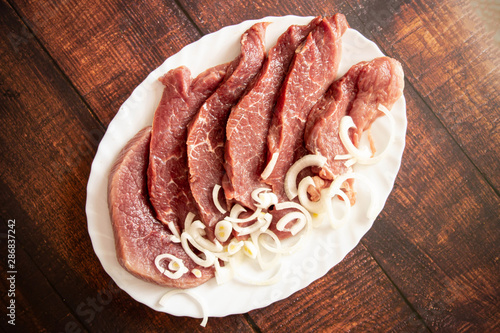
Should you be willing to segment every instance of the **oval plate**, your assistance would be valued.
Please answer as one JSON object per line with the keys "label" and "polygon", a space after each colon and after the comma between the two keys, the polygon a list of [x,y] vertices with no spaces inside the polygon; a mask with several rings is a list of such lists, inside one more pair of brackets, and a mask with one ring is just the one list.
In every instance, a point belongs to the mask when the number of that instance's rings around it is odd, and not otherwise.
{"label": "oval plate", "polygon": [[[119,265],[116,256],[114,238],[107,203],[107,185],[110,168],[122,147],[142,128],[151,124],[153,116],[162,94],[163,86],[157,79],[169,70],[182,65],[188,66],[194,77],[205,69],[232,60],[239,52],[239,38],[253,24],[260,21],[273,22],[267,27],[266,44],[268,49],[273,46],[280,34],[293,24],[307,24],[313,17],[286,16],[282,17],[268,17],[258,20],[246,21],[234,26],[228,26],[189,45],[168,59],[139,85],[121,107],[109,126],[99,146],[92,166],[87,188],[87,198],[86,209],[89,232],[94,250],[105,270],[121,289],[137,300],[156,310],[178,316],[202,317],[201,306],[188,297],[174,296],[176,300],[162,306],[157,302],[170,289],[143,281],[131,275]],[[234,280],[219,286],[214,279],[189,291],[200,300],[207,316],[223,316],[247,312],[285,298],[323,276],[352,250],[375,221],[365,216],[371,197],[362,183],[356,182],[358,200],[352,208],[350,221],[340,229],[334,230],[325,224],[313,230],[304,247],[294,254],[282,258],[282,278],[279,283],[268,286],[250,285]],[[396,127],[395,139],[386,157],[377,164],[367,167],[354,166],[355,172],[369,177],[378,199],[377,214],[381,211],[391,191],[399,169],[404,148],[407,122],[405,100],[401,97],[391,111],[395,119]],[[377,46],[355,30],[349,28],[343,36],[342,56],[338,76],[342,76],[353,65],[361,61],[368,61],[383,55]],[[390,124],[382,118],[372,125],[372,135],[380,149],[386,145]]]}

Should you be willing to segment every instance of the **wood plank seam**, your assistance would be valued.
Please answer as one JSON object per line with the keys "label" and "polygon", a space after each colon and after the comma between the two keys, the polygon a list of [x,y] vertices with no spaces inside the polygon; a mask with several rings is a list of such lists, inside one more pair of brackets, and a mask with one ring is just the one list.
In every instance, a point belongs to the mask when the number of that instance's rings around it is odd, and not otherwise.
{"label": "wood plank seam", "polygon": [[[431,330],[422,316],[404,294],[381,264],[379,262],[377,259],[370,250],[367,244],[365,244],[364,238],[363,240],[362,238],[361,243],[365,249],[373,259],[375,262],[380,268],[382,272],[391,283],[392,284],[407,306],[412,310],[415,315],[415,319],[416,319],[422,322],[422,323],[429,332],[431,332]],[[412,318],[407,318],[410,319]]]}
{"label": "wood plank seam", "polygon": [[252,318],[249,314],[250,313],[247,313],[243,314],[243,316],[246,320],[251,328],[257,333],[261,333],[262,331],[258,325]]}
{"label": "wood plank seam", "polygon": [[190,16],[188,12],[185,8],[180,2],[179,0],[175,0],[174,3],[178,6],[181,11],[192,25],[193,25],[200,34],[202,36],[206,35],[196,23],[192,17]]}

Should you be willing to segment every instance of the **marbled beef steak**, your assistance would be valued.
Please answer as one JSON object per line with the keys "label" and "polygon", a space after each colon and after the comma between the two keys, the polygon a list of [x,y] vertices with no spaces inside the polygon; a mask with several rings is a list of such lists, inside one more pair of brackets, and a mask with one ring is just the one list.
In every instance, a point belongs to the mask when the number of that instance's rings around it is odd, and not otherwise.
{"label": "marbled beef steak", "polygon": [[220,85],[214,94],[210,96],[202,106],[190,125],[188,129],[187,146],[191,190],[197,204],[202,221],[207,227],[208,237],[213,238],[211,234],[213,225],[223,219],[224,215],[216,208],[212,199],[212,191],[215,185],[221,185],[224,174],[224,151],[226,123],[231,109],[238,101],[254,77],[258,74],[265,57],[265,30],[268,23],[257,23],[244,33],[241,38],[241,53],[229,66],[224,82]]}
{"label": "marbled beef steak", "polygon": [[227,200],[235,201],[248,208],[255,209],[251,194],[255,189],[268,186],[260,180],[266,163],[267,149],[267,136],[279,90],[298,46],[302,43],[310,32],[321,22],[321,17],[316,17],[308,25],[302,26],[292,25],[279,37],[275,46],[271,48],[257,80],[250,91],[246,94],[232,110],[226,126],[225,163],[226,176],[224,177],[223,186]]}
{"label": "marbled beef steak", "polygon": [[197,213],[197,207],[191,192],[189,181],[186,141],[187,137],[187,126],[204,102],[218,87],[226,73],[227,63],[209,69],[201,73],[193,80],[189,69],[183,66],[171,70],[159,79],[164,84],[164,89],[160,103],[155,112],[153,121],[148,172],[148,186],[150,199],[158,219],[165,224],[173,222],[180,233],[183,229],[183,225],[186,215],[190,212]]}
{"label": "marbled beef steak", "polygon": [[[190,288],[201,284],[214,276],[214,267],[206,268],[196,265],[185,252],[180,243],[174,243],[171,239],[171,234],[168,228],[155,219],[148,195],[146,175],[149,158],[149,150],[151,134],[151,127],[146,127],[135,135],[122,150],[111,169],[108,185],[108,203],[114,234],[117,257],[118,261],[128,272],[141,279],[161,285],[178,288]],[[171,279],[162,274],[156,267],[154,262],[156,257],[166,253],[171,254],[183,261],[189,272],[183,275],[178,279]],[[189,271],[196,268],[201,271],[201,277],[197,277]]]}
{"label": "marbled beef steak", "polygon": [[297,50],[289,71],[283,83],[275,109],[268,136],[268,161],[272,160],[273,154],[278,154],[278,159],[271,173],[264,181],[271,186],[273,191],[281,201],[288,201],[284,189],[284,180],[286,173],[293,163],[305,153],[303,142],[305,124],[309,113],[312,107],[323,94],[336,77],[341,56],[341,37],[349,26],[343,14],[337,14],[332,17],[323,19],[317,27],[307,36],[306,40]]}
{"label": "marbled beef steak", "polygon": [[[402,96],[404,85],[404,75],[400,62],[388,57],[380,57],[368,62],[361,62],[351,67],[343,77],[335,81],[313,108],[310,113],[307,121],[305,133],[305,142],[307,150],[313,154],[319,154],[328,158],[324,168],[316,170],[322,179],[331,180],[347,171],[343,160],[335,160],[335,155],[342,155],[347,153],[341,141],[339,134],[340,119],[347,115],[351,116],[356,127],[355,131],[351,130],[350,136],[356,148],[364,131],[368,130],[375,119],[384,114],[377,109],[380,103],[390,110],[394,104]],[[352,186],[354,181],[350,179],[345,185],[345,190],[353,205],[355,198]]]}

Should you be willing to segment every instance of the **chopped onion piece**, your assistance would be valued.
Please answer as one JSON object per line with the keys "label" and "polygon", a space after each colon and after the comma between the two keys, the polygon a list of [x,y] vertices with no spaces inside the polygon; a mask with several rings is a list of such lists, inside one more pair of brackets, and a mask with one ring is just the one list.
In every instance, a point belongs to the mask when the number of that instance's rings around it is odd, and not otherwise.
{"label": "chopped onion piece", "polygon": [[213,189],[212,192],[212,197],[214,204],[219,211],[220,212],[224,215],[227,211],[221,205],[218,197],[221,186],[217,184],[216,184]]}
{"label": "chopped onion piece", "polygon": [[353,156],[350,154],[346,154],[340,155],[341,154],[334,156],[334,160],[347,160],[352,158]]}
{"label": "chopped onion piece", "polygon": [[191,272],[194,276],[195,275],[196,278],[201,278],[202,274],[200,270],[198,269],[192,269]]}
{"label": "chopped onion piece", "polygon": [[177,262],[179,261],[175,261],[173,260],[171,261],[170,261],[168,265],[168,269],[174,272],[178,271],[181,267],[181,265]]}
{"label": "chopped onion piece", "polygon": [[160,306],[166,306],[168,299],[175,295],[180,294],[184,294],[188,296],[196,302],[198,303],[201,309],[203,318],[201,324],[199,324],[203,327],[205,327],[208,321],[208,317],[206,313],[206,308],[202,298],[201,298],[193,292],[191,291],[179,289],[175,289],[170,291],[163,295],[159,301]]}
{"label": "chopped onion piece", "polygon": [[269,162],[262,173],[261,176],[262,179],[265,180],[269,177],[273,170],[277,162],[279,155],[279,153],[273,153],[273,154],[270,161]]}
{"label": "chopped onion piece", "polygon": [[272,215],[269,213],[263,213],[262,211],[261,216],[258,217],[258,219],[263,219],[265,222],[260,228],[259,230],[262,232],[266,231],[269,227],[272,221]]}
{"label": "chopped onion piece", "polygon": [[231,234],[233,228],[231,222],[226,220],[222,220],[217,223],[215,227],[215,237],[221,242],[226,242]]}
{"label": "chopped onion piece", "polygon": [[[160,272],[167,277],[172,279],[176,279],[180,278],[180,277],[189,270],[185,266],[182,260],[169,253],[159,254],[161,255],[156,256],[155,261],[155,265]],[[170,259],[169,266],[168,264],[168,269],[163,268],[160,264],[163,259]]]}
{"label": "chopped onion piece", "polygon": [[236,239],[232,239],[228,245],[227,248],[227,250],[230,255],[234,255],[236,253],[243,247],[244,243],[243,241],[237,241]]}
{"label": "chopped onion piece", "polygon": [[351,158],[344,163],[344,165],[348,168],[355,164],[357,161],[357,159],[353,157],[354,158]]}
{"label": "chopped onion piece", "polygon": [[297,195],[297,177],[300,171],[308,167],[314,166],[323,167],[327,160],[327,158],[323,156],[319,155],[310,154],[301,158],[294,163],[288,170],[286,174],[285,179],[284,186],[285,192],[289,200],[294,199]]}
{"label": "chopped onion piece", "polygon": [[[214,254],[201,246],[195,241],[191,235],[184,231],[181,235],[181,243],[183,248],[190,258],[197,264],[203,267],[208,267],[213,265],[216,258]],[[196,255],[190,248],[189,243],[205,255],[205,260]]]}
{"label": "chopped onion piece", "polygon": [[251,241],[244,241],[243,252],[249,257],[253,259],[256,259],[257,257],[258,251],[259,253],[258,249],[255,244]]}
{"label": "chopped onion piece", "polygon": [[178,237],[174,235],[170,235],[170,241],[174,243],[178,243],[182,242],[180,240],[180,238],[178,238]]}

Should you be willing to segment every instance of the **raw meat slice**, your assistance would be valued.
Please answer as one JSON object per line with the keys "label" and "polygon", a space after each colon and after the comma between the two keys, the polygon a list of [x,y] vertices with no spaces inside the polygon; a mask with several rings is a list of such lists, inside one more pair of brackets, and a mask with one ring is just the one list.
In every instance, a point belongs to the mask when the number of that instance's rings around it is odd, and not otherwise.
{"label": "raw meat slice", "polygon": [[230,110],[237,102],[251,81],[258,73],[265,57],[265,47],[264,43],[265,29],[268,23],[257,23],[244,33],[241,38],[241,53],[230,65],[224,81],[218,88],[214,94],[207,99],[193,120],[188,129],[187,148],[191,190],[198,207],[202,222],[208,227],[207,237],[214,237],[210,233],[214,224],[223,218],[223,214],[217,209],[212,200],[212,191],[215,185],[221,185],[224,169],[224,155],[225,129]]}
{"label": "raw meat slice", "polygon": [[401,65],[397,60],[387,57],[381,57],[367,63],[360,75],[357,84],[358,91],[349,114],[357,128],[352,137],[354,145],[358,146],[362,133],[370,128],[375,119],[384,114],[377,109],[377,105],[381,104],[390,110],[403,93],[404,85],[404,73]]}
{"label": "raw meat slice", "polygon": [[355,65],[341,78],[333,83],[329,89],[311,111],[306,126],[305,137],[306,147],[310,153],[324,155],[327,159],[327,163],[319,172],[319,176],[330,180],[347,171],[343,161],[334,161],[335,155],[347,153],[341,142],[339,135],[339,126],[341,118],[346,115],[351,116],[357,129],[350,134],[355,146],[358,146],[362,133],[369,129],[374,120],[384,114],[377,109],[379,103],[390,109],[403,93],[404,83],[404,76],[402,68],[399,62],[389,57],[381,57],[368,62],[362,62]]}
{"label": "raw meat slice", "polygon": [[271,173],[264,182],[272,186],[273,191],[281,201],[287,200],[283,186],[286,173],[293,163],[305,153],[304,142],[304,130],[307,117],[312,107],[323,94],[336,77],[341,55],[341,37],[348,27],[345,15],[337,14],[333,17],[323,19],[319,25],[308,36],[303,45],[299,47],[283,84],[275,109],[268,137],[268,164],[272,159],[273,155],[277,154],[278,158]]}
{"label": "raw meat slice", "polygon": [[258,188],[268,186],[261,182],[261,175],[266,163],[267,144],[266,140],[279,90],[297,48],[314,28],[322,21],[318,16],[307,25],[301,26],[294,25],[288,28],[279,38],[275,46],[271,48],[257,80],[250,91],[244,96],[232,110],[227,123],[226,132],[225,157],[225,166],[226,175],[223,180],[223,186],[226,199],[230,201],[234,200],[247,208],[255,209],[251,195],[252,191]]}
{"label": "raw meat slice", "polygon": [[192,80],[190,70],[182,66],[171,70],[159,79],[165,85],[162,98],[155,112],[153,121],[148,172],[148,185],[150,200],[156,213],[156,217],[165,225],[172,221],[180,233],[182,231],[185,218],[189,212],[197,213],[197,207],[190,190],[188,179],[188,169],[186,141],[187,137],[187,126],[204,102],[215,90],[221,82],[226,72],[227,64],[208,69]]}
{"label": "raw meat slice", "polygon": [[319,154],[328,158],[327,163],[324,168],[315,170],[321,178],[331,180],[335,177],[347,171],[344,161],[337,161],[333,159],[337,155],[342,155],[347,153],[340,139],[339,132],[340,121],[348,112],[356,95],[356,84],[359,73],[364,64],[360,63],[352,67],[346,75],[332,83],[328,90],[321,98],[312,109],[307,120],[304,138],[307,150],[313,154]]}
{"label": "raw meat slice", "polygon": [[[147,127],[135,135],[121,151],[111,170],[108,185],[108,203],[114,235],[118,262],[129,272],[141,279],[165,286],[179,288],[190,288],[201,284],[214,276],[213,267],[206,268],[197,265],[187,256],[180,243],[173,243],[171,239],[172,235],[168,228],[155,219],[153,211],[148,198],[146,175],[149,158],[149,149],[151,134],[151,127]],[[162,274],[156,267],[154,262],[157,255],[168,253],[180,259],[189,271],[177,279],[171,279]],[[191,270],[197,268],[202,273],[200,278],[195,277]]]}

